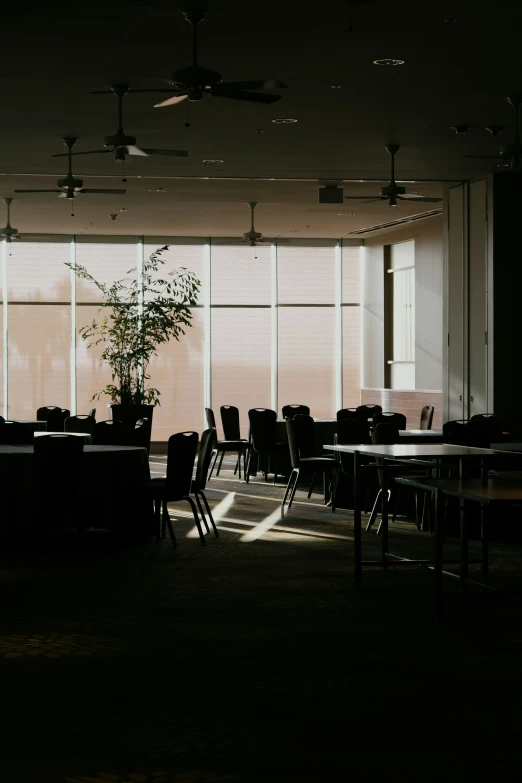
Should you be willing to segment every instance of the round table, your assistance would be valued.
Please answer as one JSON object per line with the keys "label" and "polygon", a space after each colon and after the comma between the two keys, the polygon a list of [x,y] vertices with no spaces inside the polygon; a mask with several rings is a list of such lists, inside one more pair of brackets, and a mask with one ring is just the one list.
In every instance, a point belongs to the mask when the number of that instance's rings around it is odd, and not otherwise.
{"label": "round table", "polygon": [[[143,491],[146,483],[150,478],[147,450],[141,447],[119,446],[95,446],[85,445],[83,452],[82,477],[79,501],[73,522],[86,527],[109,529],[132,535],[141,535],[153,532],[152,504]],[[38,521],[38,498],[36,494],[36,478],[33,474],[34,458],[34,449],[32,445],[0,445],[0,537],[28,534]]]}
{"label": "round table", "polygon": [[92,437],[89,433],[71,432],[67,432],[67,433],[55,431],[46,432],[40,431],[34,432],[34,437],[40,437],[46,435],[61,435],[65,434],[83,438],[86,445],[92,445]]}

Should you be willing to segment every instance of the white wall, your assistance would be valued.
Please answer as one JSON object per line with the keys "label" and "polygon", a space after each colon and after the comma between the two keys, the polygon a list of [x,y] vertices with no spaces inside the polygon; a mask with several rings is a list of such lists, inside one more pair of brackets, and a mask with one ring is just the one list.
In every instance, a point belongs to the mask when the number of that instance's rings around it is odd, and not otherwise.
{"label": "white wall", "polygon": [[367,388],[382,388],[384,384],[384,246],[412,239],[415,241],[416,315],[416,388],[424,390],[441,390],[443,382],[442,376],[443,358],[443,223],[442,216],[436,216],[404,228],[393,230],[365,240],[361,257],[363,265],[361,295],[363,334],[363,386]]}

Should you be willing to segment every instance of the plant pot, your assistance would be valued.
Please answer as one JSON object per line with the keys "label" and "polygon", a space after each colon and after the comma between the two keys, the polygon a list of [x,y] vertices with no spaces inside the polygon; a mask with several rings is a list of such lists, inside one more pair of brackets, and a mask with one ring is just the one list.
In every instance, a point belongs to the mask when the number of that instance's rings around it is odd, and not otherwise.
{"label": "plant pot", "polygon": [[148,440],[148,449],[150,452],[150,441],[154,408],[156,406],[145,404],[135,405],[107,404],[111,420],[118,420],[128,427],[133,428],[139,419],[144,418],[148,418],[148,431],[149,435]]}

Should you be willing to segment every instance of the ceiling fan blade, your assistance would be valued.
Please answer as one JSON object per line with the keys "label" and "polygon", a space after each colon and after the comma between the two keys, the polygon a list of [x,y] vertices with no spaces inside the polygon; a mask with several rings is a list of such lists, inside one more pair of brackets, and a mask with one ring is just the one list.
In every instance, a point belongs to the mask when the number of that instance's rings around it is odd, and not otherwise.
{"label": "ceiling fan blade", "polygon": [[86,194],[107,194],[122,195],[126,194],[126,189],[91,189],[87,188],[79,191],[78,192]]}
{"label": "ceiling fan blade", "polygon": [[377,197],[374,195],[361,195],[359,196],[343,196],[344,201],[345,200],[360,200],[365,199],[380,200],[384,197]]}
{"label": "ceiling fan blade", "polygon": [[35,190],[17,189],[19,190],[14,190],[15,193],[59,193],[58,189],[50,190]]}
{"label": "ceiling fan blade", "polygon": [[396,199],[410,201],[430,203],[439,203],[443,200],[440,198],[431,197],[427,197],[405,194],[407,195],[398,195]]}
{"label": "ceiling fan blade", "polygon": [[148,153],[136,146],[132,145],[128,145],[118,148],[123,150],[127,153],[132,155],[141,156],[146,156],[149,154]]}
{"label": "ceiling fan blade", "polygon": [[162,155],[167,156],[188,157],[188,151],[182,150],[155,149],[149,149],[151,148],[144,149],[143,147],[142,151],[149,155]]}
{"label": "ceiling fan blade", "polygon": [[[58,198],[67,198],[68,196],[67,191],[62,191],[58,196]],[[75,191],[75,195],[78,192],[80,191]]]}
{"label": "ceiling fan blade", "polygon": [[265,80],[256,80],[232,82],[221,82],[216,86],[218,90],[234,91],[249,90],[271,90],[287,88],[287,84],[279,80],[273,79],[267,79]]}
{"label": "ceiling fan blade", "polygon": [[[100,150],[84,151],[76,152],[72,152],[71,155],[75,156],[79,155],[94,154],[103,154],[111,152],[113,150],[105,149]],[[68,157],[69,153],[60,153],[58,154],[54,154],[50,157]]]}
{"label": "ceiling fan blade", "polygon": [[210,90],[210,94],[214,97],[220,97],[243,101],[264,104],[271,104],[281,99],[281,95],[274,95],[244,91],[233,91],[223,90],[222,92],[219,85]]}
{"label": "ceiling fan blade", "polygon": [[482,159],[501,159],[504,157],[500,155],[462,155],[461,157],[467,158]]}
{"label": "ceiling fan blade", "polygon": [[178,104],[187,99],[188,95],[184,94],[185,95],[174,96],[162,102],[155,104],[154,108],[169,106]]}
{"label": "ceiling fan blade", "polygon": [[364,204],[373,203],[380,201],[384,201],[388,199],[388,197],[373,197],[368,200],[366,200],[363,202]]}

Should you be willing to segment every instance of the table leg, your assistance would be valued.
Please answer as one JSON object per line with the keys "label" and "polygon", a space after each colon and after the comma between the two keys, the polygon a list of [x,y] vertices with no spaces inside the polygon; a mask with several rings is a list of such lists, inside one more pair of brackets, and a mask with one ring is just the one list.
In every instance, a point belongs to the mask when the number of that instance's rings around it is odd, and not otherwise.
{"label": "table leg", "polygon": [[444,525],[445,520],[444,509],[441,493],[437,489],[434,493],[433,507],[434,511],[435,543],[435,562],[434,566],[435,586],[435,612],[436,616],[441,615],[443,601],[442,578],[443,556],[443,551],[445,534]]}
{"label": "table leg", "polygon": [[468,550],[469,538],[468,521],[470,502],[468,501],[464,501],[460,520],[460,579],[462,589],[467,589],[468,567]]}
{"label": "table leg", "polygon": [[359,452],[355,451],[353,463],[354,467],[354,482],[353,491],[354,513],[354,569],[356,582],[360,582],[362,577],[362,567],[361,563],[362,557],[361,534],[361,496],[359,482],[360,457]]}
{"label": "table leg", "polygon": [[487,584],[488,578],[488,566],[489,548],[488,544],[489,528],[489,521],[490,513],[489,506],[481,504],[481,528],[482,550],[482,581]]}
{"label": "table leg", "polygon": [[387,465],[385,459],[383,459],[382,476],[382,503],[381,508],[382,520],[381,524],[382,528],[382,559],[385,565],[385,568],[388,558],[389,542],[388,529],[388,497],[389,485]]}

